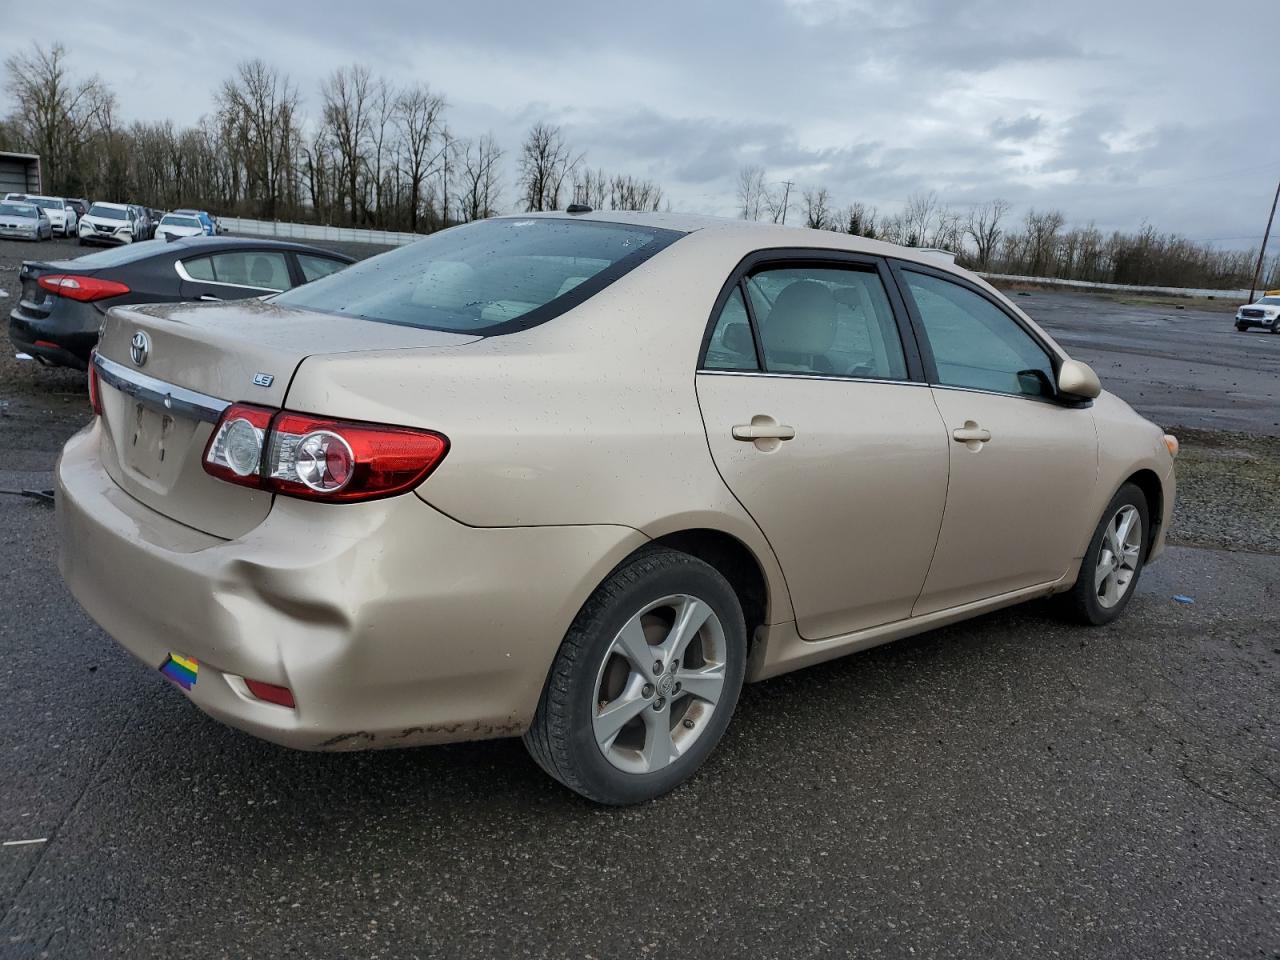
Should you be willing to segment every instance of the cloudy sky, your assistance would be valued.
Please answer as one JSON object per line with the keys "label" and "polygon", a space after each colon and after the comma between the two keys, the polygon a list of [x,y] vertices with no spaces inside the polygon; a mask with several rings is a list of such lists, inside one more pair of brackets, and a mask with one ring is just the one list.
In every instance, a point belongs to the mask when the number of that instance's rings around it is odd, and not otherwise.
{"label": "cloudy sky", "polygon": [[310,0],[305,5],[239,0],[200,4],[114,0],[110,3],[62,3],[64,28],[52,32],[35,16],[5,23],[6,46],[58,36],[66,43],[77,68],[96,70],[115,88],[125,119],[194,121],[212,109],[213,90],[239,59],[261,57],[288,71],[316,117],[319,80],[336,66],[362,61],[394,82],[426,80],[449,101],[449,124],[460,137],[492,132],[511,158],[531,122],[559,122],[590,164],[658,180],[676,210],[733,214],[735,172],[745,164],[761,164],[771,181],[828,187],[837,205],[860,200],[894,212],[911,192],[932,190],[953,206],[1003,196],[1021,213],[1029,206],[1061,208],[1070,222],[1131,229],[1145,222],[1234,248],[1257,242],[1280,170],[1280,77],[1275,42],[1280,33],[1278,0],[1076,0],[1070,3],[997,0],[655,0],[625,5],[586,0],[422,2],[407,0]]}

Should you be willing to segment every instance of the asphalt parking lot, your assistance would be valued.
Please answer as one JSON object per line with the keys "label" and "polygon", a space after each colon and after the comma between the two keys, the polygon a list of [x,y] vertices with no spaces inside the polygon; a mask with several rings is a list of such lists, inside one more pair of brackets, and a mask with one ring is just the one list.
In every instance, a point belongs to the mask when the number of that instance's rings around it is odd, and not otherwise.
{"label": "asphalt parking lot", "polygon": [[[1063,625],[1040,603],[1007,611],[747,688],[723,746],[691,784],[657,803],[626,810],[599,809],[566,793],[537,770],[516,740],[365,754],[304,755],[259,742],[205,718],[156,673],[134,662],[80,612],[56,575],[53,511],[39,500],[0,494],[0,560],[8,584],[0,614],[0,842],[0,865],[0,957],[777,957],[1280,957],[1280,530],[1272,492],[1280,487],[1280,414],[1275,412],[1280,336],[1235,333],[1225,313],[1036,292],[1018,300],[1121,395],[1166,426],[1190,428],[1174,546],[1146,572],[1126,618],[1100,631]],[[6,342],[0,373],[0,490],[48,488],[56,450],[87,416],[81,377],[11,362]],[[15,261],[31,253],[0,245],[0,288],[16,293]]]}

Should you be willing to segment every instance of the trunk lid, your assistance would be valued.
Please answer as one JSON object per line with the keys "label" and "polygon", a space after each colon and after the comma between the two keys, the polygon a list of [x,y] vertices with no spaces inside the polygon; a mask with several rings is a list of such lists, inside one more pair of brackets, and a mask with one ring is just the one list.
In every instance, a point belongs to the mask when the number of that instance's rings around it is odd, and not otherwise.
{"label": "trunk lid", "polygon": [[[94,276],[100,268],[88,269],[78,268],[73,260],[56,260],[54,261],[24,261],[19,272],[19,279],[21,286],[21,303],[36,307],[46,307],[48,301],[53,299],[54,294],[40,287],[37,282],[40,277],[52,274],[73,274],[79,276]],[[46,308],[42,313],[48,313]]]}
{"label": "trunk lid", "polygon": [[99,383],[104,426],[101,456],[107,473],[126,492],[160,514],[210,534],[230,539],[245,534],[264,519],[270,508],[272,495],[219,480],[204,472],[203,457],[217,411],[234,401],[283,408],[292,374],[307,356],[405,349],[456,348],[478,338],[279,307],[259,299],[215,304],[184,303],[112,308],[105,319],[98,351],[107,362]]}

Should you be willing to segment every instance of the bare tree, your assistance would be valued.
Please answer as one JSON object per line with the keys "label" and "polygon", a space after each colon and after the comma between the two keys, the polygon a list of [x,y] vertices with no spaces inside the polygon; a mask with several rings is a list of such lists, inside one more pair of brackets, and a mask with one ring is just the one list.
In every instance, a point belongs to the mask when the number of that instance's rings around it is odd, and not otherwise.
{"label": "bare tree", "polygon": [[737,194],[739,205],[739,214],[742,219],[756,221],[760,220],[766,209],[767,190],[765,184],[765,171],[761,166],[749,165],[741,168],[738,173]]}
{"label": "bare tree", "polygon": [[1009,210],[1008,201],[997,199],[976,205],[970,209],[964,228],[966,234],[973,240],[976,250],[976,267],[981,270],[988,269],[1002,233],[1001,223]]}
{"label": "bare tree", "polygon": [[[1026,247],[1031,276],[1049,276],[1057,253],[1058,235],[1065,221],[1063,214],[1056,210],[1038,212],[1033,209],[1027,212],[1025,224]],[[1154,239],[1154,230],[1146,226],[1141,237]]]}
{"label": "bare tree", "polygon": [[356,64],[348,68],[337,68],[323,81],[321,89],[323,122],[336,149],[339,168],[336,172],[339,180],[343,181],[352,224],[359,221],[359,184],[364,151],[370,134],[373,94],[371,74],[367,66]]}
{"label": "bare tree", "polygon": [[[245,192],[256,199],[261,212],[271,218],[275,218],[282,196],[289,192],[294,165],[292,161],[299,134],[297,127],[298,92],[287,77],[258,58],[239,63],[235,76],[226,80],[217,96],[219,116],[224,135],[232,140],[244,173]],[[233,171],[233,187],[239,187],[240,170]]]}
{"label": "bare tree", "polygon": [[584,167],[574,174],[572,194],[573,202],[587,205],[596,210],[605,209],[609,194],[609,177],[603,169],[593,170],[589,167]]}
{"label": "bare tree", "polygon": [[86,191],[83,162],[89,142],[108,125],[110,115],[115,106],[115,96],[97,75],[75,81],[68,74],[66,49],[58,42],[47,51],[37,43],[28,54],[16,53],[5,59],[6,89],[15,106],[7,124],[13,138],[26,148],[40,155],[45,165],[48,189],[69,193]]}
{"label": "bare tree", "polygon": [[932,191],[927,193],[917,192],[909,196],[902,217],[903,236],[900,242],[908,246],[919,246],[924,245],[931,232],[938,209],[936,193]]}
{"label": "bare tree", "polygon": [[834,225],[832,213],[830,206],[830,196],[827,187],[821,187],[814,190],[805,190],[803,194],[803,205],[806,227],[813,229],[829,229]]}
{"label": "bare tree", "polygon": [[839,224],[833,226],[829,229],[839,229],[849,234],[875,239],[877,235],[877,224],[878,212],[875,207],[869,207],[861,202],[856,202],[846,208]]}
{"label": "bare tree", "polygon": [[444,148],[443,144],[437,146],[445,105],[443,98],[431,92],[427,85],[419,84],[402,90],[396,101],[396,120],[401,132],[405,154],[405,165],[408,178],[409,197],[408,202],[410,230],[417,232],[425,182],[441,159]]}
{"label": "bare tree", "polygon": [[[383,77],[372,81],[370,98],[369,149],[371,157],[365,157],[365,165],[372,190],[372,205],[375,223],[384,227],[388,204],[385,193],[389,186],[384,176],[384,164],[387,160],[387,154],[394,149],[388,142],[388,134],[394,136],[395,93]],[[369,206],[366,198],[365,207]]]}
{"label": "bare tree", "polygon": [[519,161],[519,181],[526,210],[533,211],[555,210],[560,207],[564,183],[578,166],[583,158],[582,154],[575,155],[566,143],[560,127],[538,122],[530,130],[522,146]]}
{"label": "bare tree", "polygon": [[496,211],[500,191],[499,170],[498,165],[503,153],[490,133],[474,141],[466,141],[461,152],[461,195],[459,203],[460,220],[469,221],[491,217]]}

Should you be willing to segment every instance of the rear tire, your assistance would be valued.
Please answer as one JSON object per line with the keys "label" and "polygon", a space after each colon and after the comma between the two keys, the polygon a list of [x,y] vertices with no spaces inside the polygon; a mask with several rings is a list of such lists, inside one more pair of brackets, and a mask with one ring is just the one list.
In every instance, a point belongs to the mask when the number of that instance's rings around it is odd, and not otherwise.
{"label": "rear tire", "polygon": [[742,609],[731,586],[714,567],[690,555],[664,548],[652,548],[635,555],[615,569],[584,604],[566,635],[552,665],[531,727],[522,740],[541,769],[570,789],[598,803],[614,805],[633,804],[656,798],[685,782],[712,752],[730,721],[742,684],[748,652]]}
{"label": "rear tire", "polygon": [[1084,624],[1098,626],[1113,622],[1123,613],[1135,592],[1145,561],[1150,527],[1149,510],[1145,495],[1136,485],[1127,482],[1114,496],[1096,527],[1073,588],[1061,596],[1062,608],[1069,618]]}

